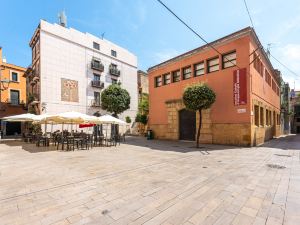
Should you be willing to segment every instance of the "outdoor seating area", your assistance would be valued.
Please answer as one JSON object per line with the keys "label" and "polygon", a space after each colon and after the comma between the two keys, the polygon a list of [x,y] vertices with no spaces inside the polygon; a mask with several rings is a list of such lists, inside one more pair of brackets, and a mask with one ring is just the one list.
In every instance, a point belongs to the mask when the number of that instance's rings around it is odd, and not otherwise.
{"label": "outdoor seating area", "polygon": [[[16,122],[22,122],[26,123],[26,131],[22,135],[22,141],[36,145],[36,147],[43,147],[45,148],[53,146],[58,150],[68,151],[81,150],[89,150],[95,147],[111,147],[119,145],[125,141],[125,133],[120,132],[120,126],[126,126],[125,122],[112,116],[108,115],[97,117],[75,112],[67,112],[54,115],[43,114],[43,115],[24,114],[1,118],[5,121]],[[41,129],[37,131],[27,128],[31,125],[39,126]],[[61,129],[57,129],[53,132],[53,127],[57,128],[61,125]],[[48,131],[48,125],[51,125],[51,132]]]}

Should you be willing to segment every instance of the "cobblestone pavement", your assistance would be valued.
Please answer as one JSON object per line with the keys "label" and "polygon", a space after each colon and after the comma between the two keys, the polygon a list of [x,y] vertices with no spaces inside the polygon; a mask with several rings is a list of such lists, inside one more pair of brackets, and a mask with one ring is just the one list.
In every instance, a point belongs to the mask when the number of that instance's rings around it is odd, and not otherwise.
{"label": "cobblestone pavement", "polygon": [[56,151],[51,148],[37,148],[33,145],[15,141],[0,143],[0,224],[58,225],[77,224],[184,224],[225,225],[229,224],[244,225],[250,224],[257,225],[263,224],[272,225],[283,224],[295,225],[300,224],[300,164],[299,160],[300,136],[290,136],[274,140],[261,147],[255,148],[240,148],[209,145],[199,150],[191,147],[192,143],[164,141],[147,141],[141,138],[128,138],[127,143],[117,147],[67,152]]}

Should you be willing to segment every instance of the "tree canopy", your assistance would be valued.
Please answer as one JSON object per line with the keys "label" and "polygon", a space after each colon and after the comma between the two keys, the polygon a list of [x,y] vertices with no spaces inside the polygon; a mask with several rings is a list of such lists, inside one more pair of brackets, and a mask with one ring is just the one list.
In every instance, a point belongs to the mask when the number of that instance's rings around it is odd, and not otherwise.
{"label": "tree canopy", "polygon": [[187,109],[194,111],[196,111],[200,109],[206,109],[210,108],[213,103],[215,102],[216,96],[216,95],[212,89],[205,84],[197,84],[189,86],[185,90],[183,96],[183,102]]}
{"label": "tree canopy", "polygon": [[198,149],[199,146],[200,132],[202,125],[202,110],[210,108],[213,103],[214,103],[216,99],[216,95],[212,89],[205,84],[195,84],[186,88],[183,94],[183,102],[187,109],[194,111],[199,111],[199,117],[200,117],[198,129],[197,134],[196,145]]}
{"label": "tree canopy", "polygon": [[107,110],[107,111],[112,113],[116,116],[121,113],[130,108],[130,96],[127,90],[122,88],[119,84],[112,84],[101,93],[101,105],[102,109]]}

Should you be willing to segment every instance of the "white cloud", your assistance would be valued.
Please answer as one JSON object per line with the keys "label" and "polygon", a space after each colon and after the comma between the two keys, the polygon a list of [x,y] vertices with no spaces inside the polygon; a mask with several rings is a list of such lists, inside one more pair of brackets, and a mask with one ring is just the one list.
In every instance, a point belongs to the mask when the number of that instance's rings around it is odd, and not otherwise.
{"label": "white cloud", "polygon": [[292,31],[300,28],[300,15],[295,17],[294,17],[282,22],[283,23],[278,24],[278,28],[279,28],[277,33],[273,35],[273,39],[276,41],[278,41],[282,39],[286,36]]}
{"label": "white cloud", "polygon": [[297,74],[298,74],[298,78],[285,68],[281,65],[277,63],[274,61],[276,65],[282,72],[282,73],[284,80],[289,82],[292,89],[293,87],[294,89],[294,82],[295,80],[296,89],[300,89],[300,44],[288,44],[276,50],[276,52],[277,58],[286,66]]}
{"label": "white cloud", "polygon": [[173,49],[165,49],[159,52],[154,53],[154,59],[155,63],[160,63],[172,58],[180,54],[179,53],[177,50]]}

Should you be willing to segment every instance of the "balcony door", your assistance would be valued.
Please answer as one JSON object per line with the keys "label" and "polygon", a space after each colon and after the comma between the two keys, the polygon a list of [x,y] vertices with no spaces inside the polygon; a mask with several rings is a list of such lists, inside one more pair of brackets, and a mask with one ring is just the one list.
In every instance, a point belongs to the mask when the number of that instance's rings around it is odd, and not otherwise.
{"label": "balcony door", "polygon": [[94,92],[94,97],[95,105],[100,106],[100,92]]}
{"label": "balcony door", "polygon": [[10,101],[12,105],[17,105],[19,104],[19,100],[20,94],[18,90],[10,90]]}

